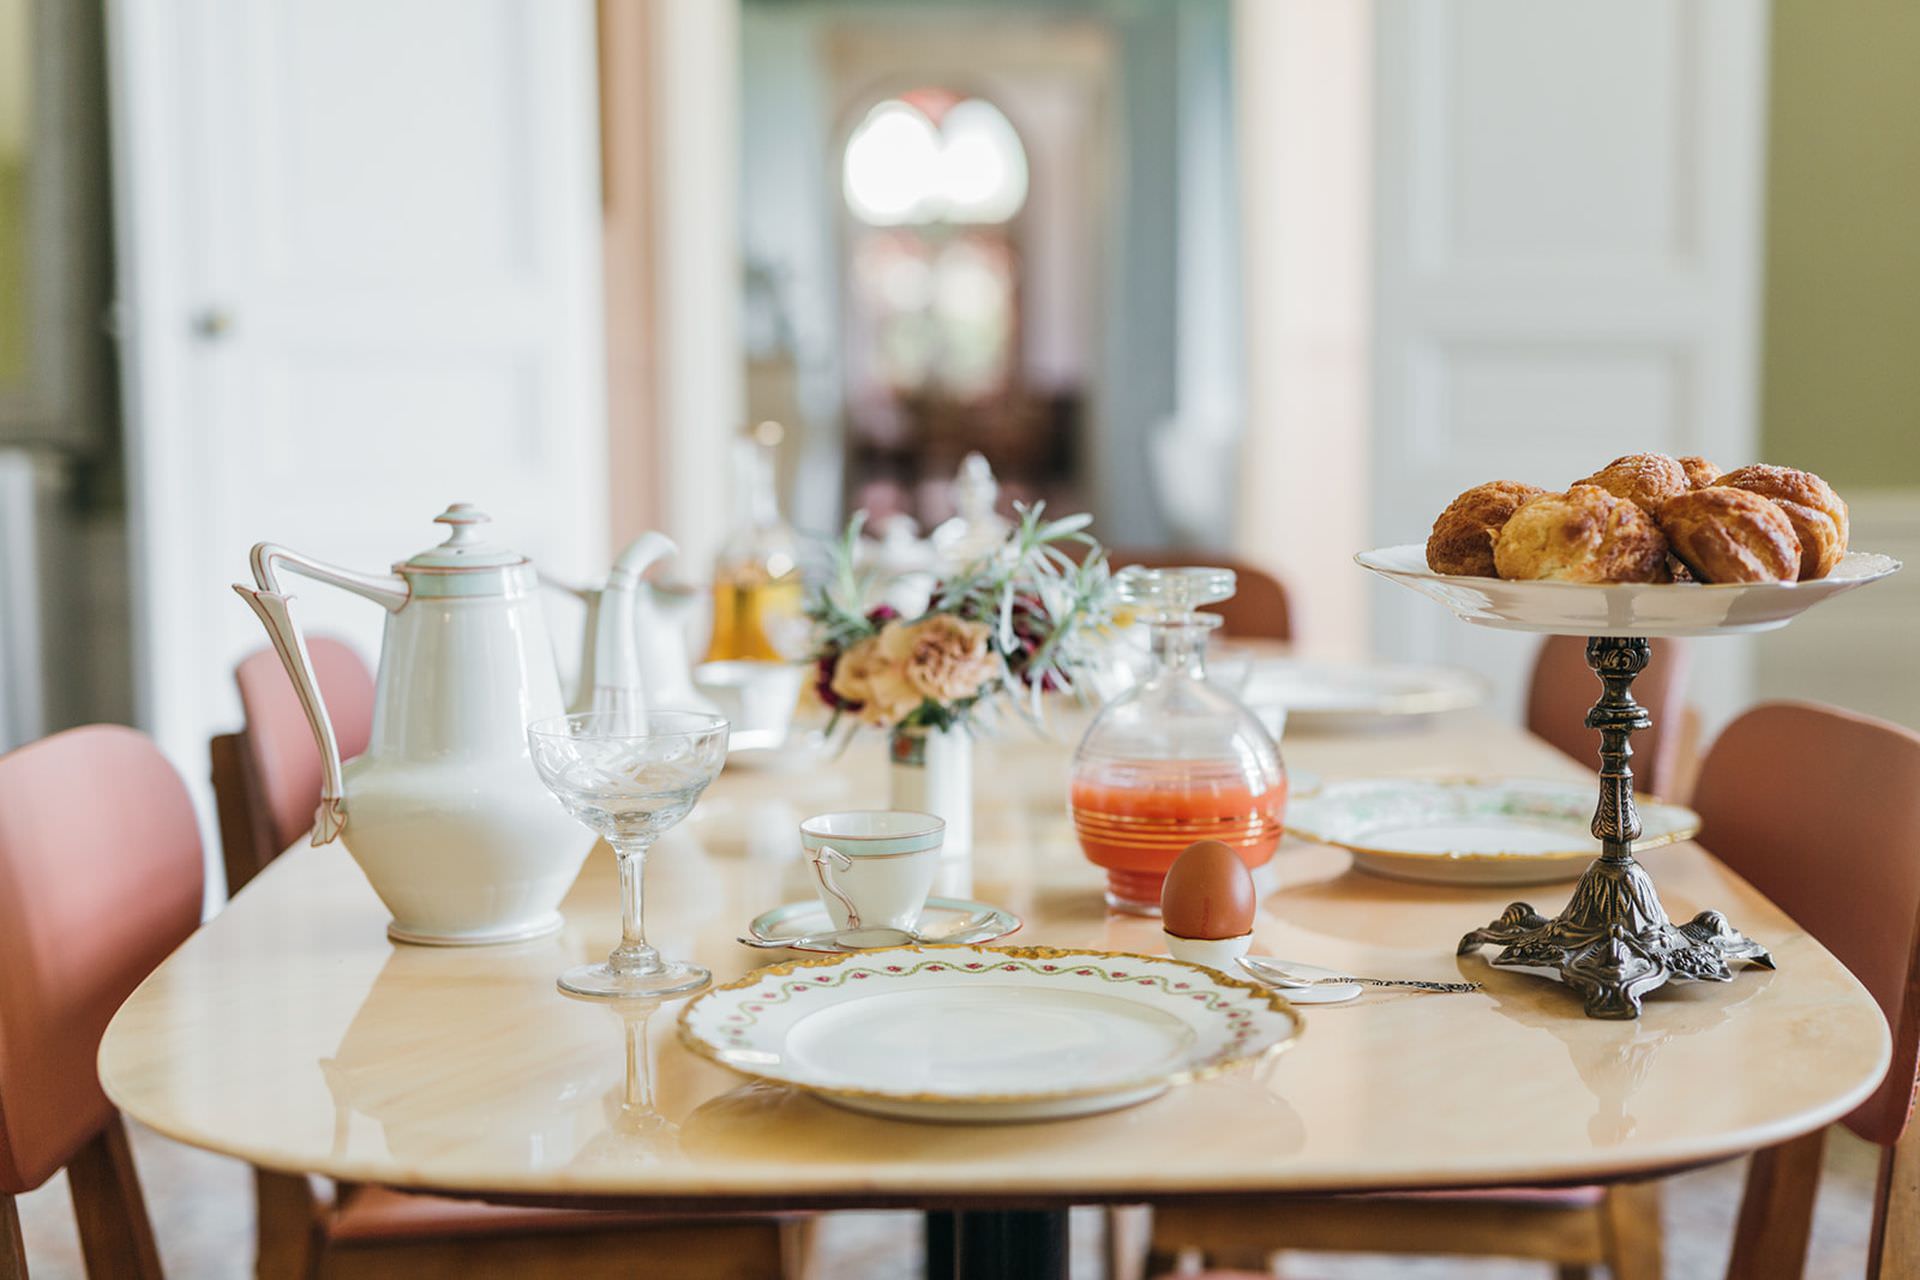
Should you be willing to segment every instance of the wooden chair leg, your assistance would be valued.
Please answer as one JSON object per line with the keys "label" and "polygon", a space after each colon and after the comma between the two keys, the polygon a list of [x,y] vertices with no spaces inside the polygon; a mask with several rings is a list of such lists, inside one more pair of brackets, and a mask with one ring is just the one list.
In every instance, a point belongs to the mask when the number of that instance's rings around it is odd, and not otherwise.
{"label": "wooden chair leg", "polygon": [[161,1280],[158,1255],[122,1120],[117,1114],[81,1149],[67,1167],[82,1250],[90,1280]]}
{"label": "wooden chair leg", "polygon": [[27,1274],[24,1242],[15,1197],[10,1194],[0,1193],[0,1280],[26,1280]]}
{"label": "wooden chair leg", "polygon": [[1882,1154],[1875,1204],[1875,1216],[1867,1276],[1871,1280],[1920,1274],[1920,1127],[1910,1123],[1901,1138]]}
{"label": "wooden chair leg", "polygon": [[1557,1280],[1592,1280],[1591,1268],[1584,1264],[1560,1264],[1556,1269]]}
{"label": "wooden chair leg", "polygon": [[1602,1243],[1612,1280],[1661,1280],[1663,1270],[1661,1205],[1662,1183],[1652,1182],[1617,1184],[1609,1188],[1601,1205]]}
{"label": "wooden chair leg", "polygon": [[812,1276],[819,1215],[810,1213],[793,1218],[782,1220],[779,1225],[782,1280],[812,1280]]}
{"label": "wooden chair leg", "polygon": [[1821,1130],[1755,1153],[1749,1169],[1727,1274],[1728,1280],[1800,1280],[1804,1270],[1825,1135]]}
{"label": "wooden chair leg", "polygon": [[322,1247],[322,1226],[319,1207],[306,1176],[258,1169],[254,1171],[256,1210],[256,1275],[259,1280],[309,1280],[315,1275]]}
{"label": "wooden chair leg", "polygon": [[[1147,1254],[1144,1273],[1148,1280],[1156,1280],[1160,1278],[1179,1274],[1186,1259],[1183,1255],[1194,1251],[1169,1251],[1155,1245]],[[1204,1259],[1198,1259],[1201,1266],[1205,1265]]]}
{"label": "wooden chair leg", "polygon": [[1142,1280],[1151,1273],[1143,1268],[1150,1236],[1150,1208],[1141,1205],[1119,1206],[1109,1206],[1104,1212],[1104,1249],[1107,1280]]}

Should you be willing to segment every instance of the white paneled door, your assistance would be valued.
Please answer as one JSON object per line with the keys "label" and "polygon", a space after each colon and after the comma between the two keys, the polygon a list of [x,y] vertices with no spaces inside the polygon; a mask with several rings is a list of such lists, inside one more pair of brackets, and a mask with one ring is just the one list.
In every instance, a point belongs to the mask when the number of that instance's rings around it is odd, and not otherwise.
{"label": "white paneled door", "polygon": [[[1767,5],[1746,0],[1382,0],[1378,10],[1373,534],[1379,544],[1424,540],[1433,517],[1460,489],[1499,477],[1559,488],[1626,452],[1702,453],[1728,468],[1753,460],[1756,444],[1755,381]],[[1464,626],[1411,593],[1380,583],[1373,609],[1375,646],[1386,655],[1450,661],[1482,670],[1507,692],[1519,689],[1536,639]],[[1745,695],[1746,642],[1709,641],[1696,649],[1696,694],[1717,719]]]}
{"label": "white paneled door", "polygon": [[[605,564],[605,497],[594,27],[591,0],[119,0],[111,23],[122,330],[133,501],[138,681],[144,718],[189,780],[205,779],[208,736],[236,723],[231,667],[266,638],[228,584],[246,577],[248,546],[262,539],[372,571],[439,539],[431,518],[452,500],[474,501],[494,515],[496,536],[563,574],[584,575]],[[371,661],[377,655],[382,612],[365,602],[304,582],[296,609],[309,628],[348,636]]]}

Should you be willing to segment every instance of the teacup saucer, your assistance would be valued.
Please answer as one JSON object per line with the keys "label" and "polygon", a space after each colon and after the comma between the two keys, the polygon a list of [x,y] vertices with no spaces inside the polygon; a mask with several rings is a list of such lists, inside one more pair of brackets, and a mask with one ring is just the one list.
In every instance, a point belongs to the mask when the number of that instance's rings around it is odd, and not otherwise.
{"label": "teacup saucer", "polygon": [[[931,896],[923,909],[916,929],[933,945],[945,937],[965,933],[968,943],[982,945],[1014,933],[1023,925],[1020,918],[1008,910],[976,901]],[[750,935],[770,941],[831,933],[834,929],[825,909],[816,899],[786,904],[759,915],[749,925]],[[790,948],[822,954],[837,954],[850,948],[819,946]]]}

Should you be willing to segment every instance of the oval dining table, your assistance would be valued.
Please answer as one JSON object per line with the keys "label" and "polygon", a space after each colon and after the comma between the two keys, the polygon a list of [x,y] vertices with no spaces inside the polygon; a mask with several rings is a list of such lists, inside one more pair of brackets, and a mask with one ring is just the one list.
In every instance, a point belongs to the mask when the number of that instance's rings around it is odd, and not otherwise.
{"label": "oval dining table", "polygon": [[[289,849],[162,965],[121,1008],[102,1041],[98,1067],[107,1093],[130,1116],[172,1138],[269,1168],[508,1202],[692,1211],[911,1207],[930,1211],[931,1275],[1064,1276],[1067,1206],[1312,1193],[1567,1184],[1644,1178],[1737,1156],[1827,1125],[1864,1099],[1887,1069],[1890,1039],[1880,1008],[1833,956],[1696,842],[1649,850],[1643,856],[1674,919],[1719,907],[1773,954],[1778,970],[1740,969],[1731,982],[1668,986],[1650,996],[1638,1021],[1590,1020],[1566,987],[1455,954],[1457,940],[1519,897],[1553,912],[1572,886],[1468,887],[1399,882],[1356,871],[1344,850],[1289,840],[1262,876],[1255,951],[1362,975],[1482,981],[1471,995],[1373,990],[1348,1004],[1305,1007],[1305,1032],[1288,1052],[1122,1111],[1039,1124],[947,1125],[857,1115],[793,1088],[751,1082],[693,1054],[675,1036],[682,999],[657,1008],[588,1002],[561,994],[553,979],[564,967],[604,955],[619,933],[615,867],[598,847],[564,906],[565,930],[542,941],[467,949],[392,944],[383,907],[341,844]],[[887,778],[880,736],[866,733],[842,755],[794,750],[768,768],[731,767],[648,860],[646,920],[660,950],[702,962],[722,983],[789,954],[753,951],[734,941],[758,912],[812,896],[795,828],[813,812],[886,805]],[[1026,923],[1008,943],[1163,953],[1159,922],[1106,911],[1100,870],[1080,857],[1064,806],[1072,718],[1050,742],[1015,724],[976,743],[976,833],[971,896],[1013,909]],[[1326,778],[1387,774],[1534,776],[1592,782],[1592,770],[1483,713],[1455,713],[1371,731],[1286,737],[1287,764]]]}

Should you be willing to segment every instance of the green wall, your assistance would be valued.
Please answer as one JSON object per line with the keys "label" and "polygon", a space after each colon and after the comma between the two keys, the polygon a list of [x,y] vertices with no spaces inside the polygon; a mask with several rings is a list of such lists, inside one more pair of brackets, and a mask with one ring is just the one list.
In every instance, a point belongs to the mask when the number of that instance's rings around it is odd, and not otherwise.
{"label": "green wall", "polygon": [[1818,471],[1838,486],[1920,485],[1920,4],[1912,0],[1777,0],[1774,6],[1761,401],[1764,460]]}

